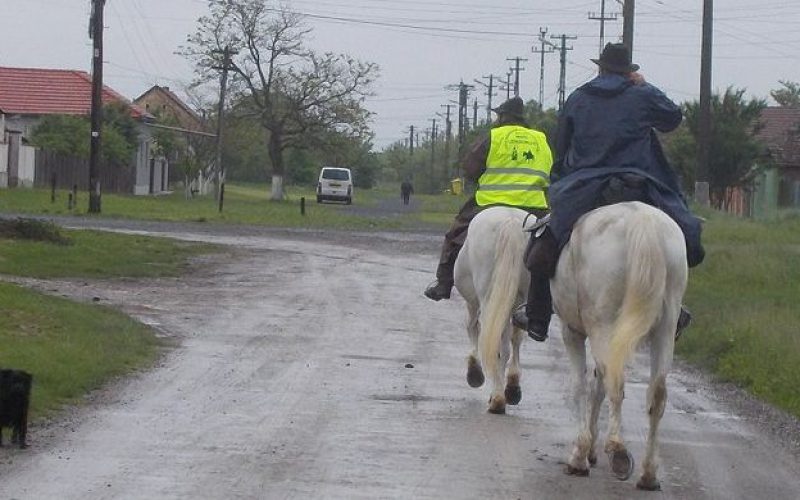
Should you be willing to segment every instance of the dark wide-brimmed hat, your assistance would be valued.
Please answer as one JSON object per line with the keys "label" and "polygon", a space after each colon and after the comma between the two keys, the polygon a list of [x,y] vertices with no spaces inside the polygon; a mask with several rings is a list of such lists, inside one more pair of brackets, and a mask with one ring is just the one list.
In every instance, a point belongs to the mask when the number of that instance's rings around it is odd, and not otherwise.
{"label": "dark wide-brimmed hat", "polygon": [[495,108],[492,108],[492,110],[499,115],[503,114],[510,115],[521,118],[525,117],[524,116],[524,105],[523,100],[519,97],[514,97],[504,102]]}
{"label": "dark wide-brimmed hat", "polygon": [[602,52],[599,59],[590,59],[596,64],[607,71],[615,73],[629,73],[637,71],[640,65],[631,63],[631,55],[627,46],[620,43],[607,43]]}

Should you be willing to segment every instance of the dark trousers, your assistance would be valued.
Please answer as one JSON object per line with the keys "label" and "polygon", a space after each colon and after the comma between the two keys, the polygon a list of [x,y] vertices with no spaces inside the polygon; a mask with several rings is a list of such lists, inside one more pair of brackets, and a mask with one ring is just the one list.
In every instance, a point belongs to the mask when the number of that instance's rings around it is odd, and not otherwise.
{"label": "dark trousers", "polygon": [[436,273],[437,280],[441,283],[452,285],[454,281],[454,265],[459,252],[465,241],[468,227],[471,221],[484,207],[479,206],[474,197],[470,197],[459,211],[445,236]]}
{"label": "dark trousers", "polygon": [[559,254],[558,249],[558,242],[549,230],[545,230],[538,238],[532,233],[526,250],[525,261],[526,266],[530,273],[530,280],[526,310],[526,315],[528,319],[539,323],[548,324],[552,313],[552,300],[550,288],[550,279],[554,276]]}

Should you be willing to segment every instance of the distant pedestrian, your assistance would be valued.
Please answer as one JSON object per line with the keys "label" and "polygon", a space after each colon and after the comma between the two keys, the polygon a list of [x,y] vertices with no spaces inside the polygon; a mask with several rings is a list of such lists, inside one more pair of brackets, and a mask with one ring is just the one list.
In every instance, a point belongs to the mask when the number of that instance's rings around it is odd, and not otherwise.
{"label": "distant pedestrian", "polygon": [[409,205],[410,196],[413,192],[413,186],[408,179],[401,182],[401,195],[404,205]]}

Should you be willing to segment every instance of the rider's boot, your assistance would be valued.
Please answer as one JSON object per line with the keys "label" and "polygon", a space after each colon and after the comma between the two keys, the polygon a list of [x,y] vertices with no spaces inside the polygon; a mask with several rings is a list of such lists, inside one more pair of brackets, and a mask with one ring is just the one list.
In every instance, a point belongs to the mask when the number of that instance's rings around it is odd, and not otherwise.
{"label": "rider's boot", "polygon": [[424,295],[431,300],[437,301],[450,298],[453,285],[454,285],[454,266],[458,248],[454,254],[447,255],[444,252],[436,271],[437,280],[429,285],[424,291]]}

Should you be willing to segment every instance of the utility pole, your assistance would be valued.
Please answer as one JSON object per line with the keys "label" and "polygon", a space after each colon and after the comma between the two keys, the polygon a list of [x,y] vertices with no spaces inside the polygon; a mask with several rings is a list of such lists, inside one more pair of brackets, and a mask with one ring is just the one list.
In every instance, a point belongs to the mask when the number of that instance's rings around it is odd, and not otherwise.
{"label": "utility pole", "polygon": [[540,49],[533,47],[532,50],[533,53],[539,53],[541,58],[540,63],[539,97],[538,102],[540,109],[544,110],[544,57],[546,53],[552,53],[554,50],[554,45],[550,42],[546,40],[547,28],[540,28],[539,40],[540,42]]}
{"label": "utility pole", "polygon": [[99,164],[101,157],[102,140],[101,139],[103,114],[102,103],[103,73],[103,56],[104,6],[106,0],[92,0],[92,11],[90,21],[90,37],[93,41],[92,75],[91,114],[91,130],[89,168],[89,213],[101,213],[101,188],[99,178]]}
{"label": "utility pole", "polygon": [[458,121],[458,134],[459,154],[463,147],[469,125],[468,124],[468,99],[470,90],[474,89],[474,85],[468,85],[462,81],[457,85],[450,85],[445,88],[449,90],[458,90],[459,94],[458,104],[459,108]]}
{"label": "utility pole", "polygon": [[413,159],[414,151],[414,126],[412,125],[410,126],[409,143],[409,147],[410,157],[412,157]]}
{"label": "utility pole", "polygon": [[600,35],[599,54],[602,53],[604,46],[604,30],[606,21],[613,21],[617,20],[617,14],[611,14],[606,17],[606,0],[601,0],[601,10],[599,15],[591,12],[588,15],[588,19],[592,20],[596,20],[600,22]]}
{"label": "utility pole", "polygon": [[450,119],[451,113],[451,104],[444,105],[440,105],[446,109],[445,124],[444,165],[445,165],[445,173],[448,178],[450,174],[449,169],[449,153],[450,149],[451,133],[452,123]]}
{"label": "utility pole", "polygon": [[435,165],[435,145],[437,133],[437,129],[436,118],[431,119],[432,124],[431,131],[430,141],[431,175],[431,180],[435,188],[436,184]]}
{"label": "utility pole", "polygon": [[478,124],[478,102],[477,98],[474,99],[473,108],[473,127],[477,128]]}
{"label": "utility pole", "polygon": [[617,0],[622,1],[623,5],[623,44],[627,46],[632,56],[634,47],[633,43],[634,33],[635,0]]}
{"label": "utility pole", "polygon": [[488,85],[483,82],[479,80],[473,80],[478,84],[483,86],[487,88],[487,93],[486,122],[488,125],[491,121],[492,97],[495,95],[494,90],[494,75],[490,74],[489,76],[483,76],[484,79],[488,78],[489,80]]}
{"label": "utility pole", "polygon": [[217,134],[216,143],[216,158],[218,178],[218,190],[217,194],[218,200],[218,211],[221,213],[223,209],[224,195],[225,173],[223,165],[222,156],[223,144],[222,139],[223,133],[224,107],[228,74],[230,64],[231,52],[230,47],[226,46],[222,52],[223,60],[221,68],[220,89],[220,93],[218,107]]}
{"label": "utility pole", "polygon": [[560,74],[558,94],[558,110],[560,111],[563,107],[565,100],[566,74],[566,52],[573,49],[573,47],[567,47],[566,42],[568,40],[574,40],[578,37],[569,35],[562,34],[560,35],[552,35],[551,39],[560,39]]}
{"label": "utility pole", "polygon": [[514,83],[514,93],[515,97],[518,97],[520,93],[519,90],[519,77],[520,71],[526,68],[520,68],[520,62],[522,61],[527,62],[527,59],[516,57],[514,58],[507,58],[507,61],[515,61],[515,65],[514,68],[511,68],[515,76]]}
{"label": "utility pole", "polygon": [[512,71],[509,70],[506,75],[507,75],[506,81],[505,82],[506,84],[507,100],[510,99],[511,95],[511,79]]}
{"label": "utility pole", "polygon": [[710,201],[709,196],[709,166],[711,143],[711,90],[713,23],[713,0],[703,0],[701,66],[699,114],[698,133],[698,152],[697,173],[695,187],[695,201],[704,206],[708,206]]}

